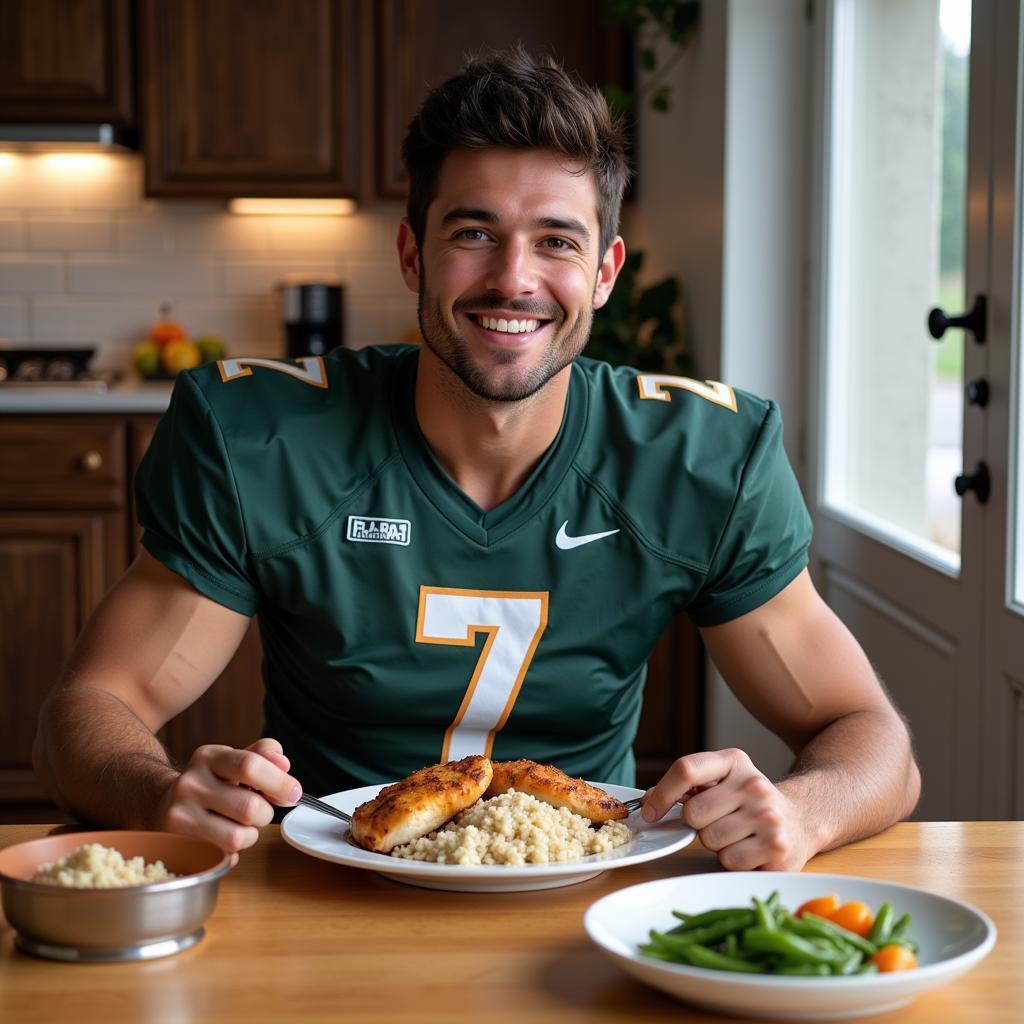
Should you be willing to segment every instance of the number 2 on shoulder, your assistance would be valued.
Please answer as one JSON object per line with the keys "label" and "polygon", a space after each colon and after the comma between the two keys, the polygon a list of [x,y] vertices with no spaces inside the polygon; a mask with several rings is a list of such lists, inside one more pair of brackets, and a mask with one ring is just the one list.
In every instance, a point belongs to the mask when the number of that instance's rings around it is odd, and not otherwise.
{"label": "number 2 on shoulder", "polygon": [[667,388],[675,388],[685,390],[697,395],[714,404],[720,405],[736,413],[737,405],[735,392],[729,386],[717,381],[700,381],[687,377],[664,374],[637,374],[637,381],[640,398],[668,402],[673,399]]}
{"label": "number 2 on shoulder", "polygon": [[423,643],[475,647],[479,632],[487,635],[456,717],[445,733],[441,757],[441,763],[474,754],[490,755],[495,735],[503,726],[511,711],[547,623],[548,613],[548,592],[490,591],[421,586],[417,618],[416,641]]}

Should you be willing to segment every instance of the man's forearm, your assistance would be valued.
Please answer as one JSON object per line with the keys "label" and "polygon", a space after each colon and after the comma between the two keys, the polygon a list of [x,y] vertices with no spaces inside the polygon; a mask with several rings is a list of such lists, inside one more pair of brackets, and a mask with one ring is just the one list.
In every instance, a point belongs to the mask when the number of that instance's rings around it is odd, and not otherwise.
{"label": "man's forearm", "polygon": [[920,791],[920,776],[913,754],[909,734],[896,712],[872,709],[855,712],[838,719],[820,733],[798,754],[791,774],[778,783],[779,789],[800,808],[807,826],[816,837],[819,852],[877,833],[909,815],[916,805]]}
{"label": "man's forearm", "polygon": [[51,695],[42,708],[32,757],[36,774],[51,796],[64,808],[82,821],[132,828],[157,828],[164,798],[179,772],[172,766],[160,742],[124,702],[104,690],[82,686],[60,688]]}

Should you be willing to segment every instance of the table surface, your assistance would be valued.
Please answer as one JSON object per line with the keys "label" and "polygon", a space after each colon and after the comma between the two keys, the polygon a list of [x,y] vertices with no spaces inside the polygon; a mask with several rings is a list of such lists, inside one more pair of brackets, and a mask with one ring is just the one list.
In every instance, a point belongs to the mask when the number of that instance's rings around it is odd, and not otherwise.
{"label": "table surface", "polygon": [[[288,845],[272,825],[222,882],[217,906],[201,943],[173,957],[133,964],[77,965],[35,959],[14,949],[11,929],[0,917],[0,1020],[7,1024],[61,1020],[96,1022],[357,1021],[427,1024],[468,1020],[495,1022],[722,1022],[732,1019],[699,1011],[629,978],[591,943],[582,926],[583,911],[599,897],[626,886],[658,878],[719,870],[715,857],[695,844],[660,860],[611,871],[573,886],[534,892],[487,894],[445,892],[418,888],[310,857]],[[1000,936],[992,953],[965,976],[875,1020],[888,1024],[1019,1023],[1024,1003],[1024,822],[902,823],[873,838],[816,857],[804,871],[856,875],[915,885],[976,905],[994,918]],[[0,825],[0,847],[48,834],[50,825]]]}

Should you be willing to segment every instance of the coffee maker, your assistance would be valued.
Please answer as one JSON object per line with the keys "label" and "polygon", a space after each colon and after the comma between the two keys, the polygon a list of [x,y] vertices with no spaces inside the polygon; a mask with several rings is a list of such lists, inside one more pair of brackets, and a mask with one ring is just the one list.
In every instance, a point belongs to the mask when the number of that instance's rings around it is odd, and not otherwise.
{"label": "coffee maker", "polygon": [[288,357],[319,356],[334,348],[344,344],[344,288],[339,279],[332,275],[319,275],[291,274],[285,276],[278,284],[282,322],[285,329],[286,353]]}

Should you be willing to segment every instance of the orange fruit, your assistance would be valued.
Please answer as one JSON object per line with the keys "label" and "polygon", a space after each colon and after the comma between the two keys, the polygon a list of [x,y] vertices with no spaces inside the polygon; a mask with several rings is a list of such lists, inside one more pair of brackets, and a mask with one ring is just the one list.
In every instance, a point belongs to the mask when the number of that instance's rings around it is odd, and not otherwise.
{"label": "orange fruit", "polygon": [[184,338],[178,338],[167,342],[161,349],[161,360],[164,370],[169,374],[173,375],[183,370],[192,368],[201,364],[201,356],[198,347],[192,342]]}
{"label": "orange fruit", "polygon": [[805,902],[799,907],[794,916],[800,918],[806,913],[811,913],[824,918],[830,918],[839,907],[839,897],[834,893],[829,895],[811,899]]}
{"label": "orange fruit", "polygon": [[865,903],[858,901],[851,901],[837,908],[829,917],[833,923],[865,938],[869,934],[874,920],[873,912]]}
{"label": "orange fruit", "polygon": [[880,973],[907,970],[918,967],[918,962],[913,952],[905,946],[894,944],[884,946],[870,958],[870,962],[875,963]]}

